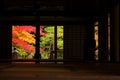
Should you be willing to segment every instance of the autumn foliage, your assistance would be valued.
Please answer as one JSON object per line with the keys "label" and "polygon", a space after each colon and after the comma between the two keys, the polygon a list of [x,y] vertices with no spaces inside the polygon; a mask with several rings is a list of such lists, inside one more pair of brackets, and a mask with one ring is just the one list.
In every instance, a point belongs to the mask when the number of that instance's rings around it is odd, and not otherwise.
{"label": "autumn foliage", "polygon": [[[27,55],[31,53],[35,53],[35,43],[36,39],[35,41],[36,28],[33,26],[12,26],[12,45],[14,45],[14,47],[21,48],[22,50],[22,52],[26,52],[26,56]],[[41,36],[45,36],[47,35],[43,32],[43,28],[45,27],[41,26],[40,29],[40,34]],[[40,51],[43,51],[43,48],[40,48]]]}

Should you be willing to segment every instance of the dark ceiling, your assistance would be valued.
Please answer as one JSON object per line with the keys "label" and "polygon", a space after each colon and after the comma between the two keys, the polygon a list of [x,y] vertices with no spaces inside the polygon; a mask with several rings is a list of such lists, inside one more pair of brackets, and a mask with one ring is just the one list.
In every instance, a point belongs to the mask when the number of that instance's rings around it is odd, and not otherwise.
{"label": "dark ceiling", "polygon": [[[29,22],[29,23],[35,21],[35,16],[41,16],[41,20],[45,21],[48,20],[48,23],[51,20],[60,22],[61,21],[67,22],[66,21],[76,22],[76,23],[81,21],[86,20],[90,21],[92,16],[92,18],[100,15],[105,13],[106,12],[108,13],[112,7],[113,8],[118,2],[118,0],[0,0],[0,21],[6,21],[6,19],[9,21],[18,21],[16,20],[22,21],[24,22],[25,20]],[[48,16],[50,18],[45,18],[44,16]],[[7,19],[8,17],[9,19]],[[30,16],[32,17],[29,17]]]}
{"label": "dark ceiling", "polygon": [[36,10],[38,14],[42,16],[43,15],[49,15],[47,16],[51,15],[55,16],[56,15],[63,15],[67,16],[71,15],[70,16],[74,15],[75,17],[75,15],[79,16],[94,15],[106,11],[109,11],[110,8],[117,3],[117,0],[0,0],[0,6],[1,12],[0,14],[3,15],[34,15],[36,12]]}

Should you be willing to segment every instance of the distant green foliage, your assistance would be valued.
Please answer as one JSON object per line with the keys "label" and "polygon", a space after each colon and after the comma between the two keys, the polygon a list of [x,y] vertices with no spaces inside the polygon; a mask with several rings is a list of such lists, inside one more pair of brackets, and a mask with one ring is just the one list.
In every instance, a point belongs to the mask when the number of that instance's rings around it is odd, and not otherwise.
{"label": "distant green foliage", "polygon": [[[48,34],[45,36],[41,36],[40,39],[40,47],[44,49],[44,50],[42,53],[41,51],[42,55],[43,60],[44,59],[48,59],[49,54],[52,49],[53,51],[54,45],[54,26],[44,26],[44,30],[43,30],[45,34]],[[58,53],[58,57],[63,57],[62,54],[63,55],[61,51],[59,50],[63,50],[63,26],[57,26],[57,43]],[[60,54],[61,54],[62,55],[60,55]]]}

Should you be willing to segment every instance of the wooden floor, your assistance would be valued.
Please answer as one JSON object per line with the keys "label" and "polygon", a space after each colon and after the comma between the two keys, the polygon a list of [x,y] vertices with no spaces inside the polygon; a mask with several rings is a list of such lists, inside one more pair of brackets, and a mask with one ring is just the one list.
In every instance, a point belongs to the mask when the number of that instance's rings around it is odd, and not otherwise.
{"label": "wooden floor", "polygon": [[111,63],[88,63],[72,64],[50,64],[52,63],[47,64],[43,63],[39,64],[31,63],[13,63],[11,64],[0,64],[0,80],[91,80],[89,79],[94,80],[120,80],[120,64],[118,63],[115,64]]}

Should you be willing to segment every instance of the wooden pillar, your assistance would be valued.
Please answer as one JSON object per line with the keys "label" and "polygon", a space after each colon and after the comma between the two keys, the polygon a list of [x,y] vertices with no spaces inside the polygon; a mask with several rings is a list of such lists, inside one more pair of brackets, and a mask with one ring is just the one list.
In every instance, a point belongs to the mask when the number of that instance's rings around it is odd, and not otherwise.
{"label": "wooden pillar", "polygon": [[55,55],[55,59],[57,59],[57,26],[55,26],[54,31],[54,49]]}
{"label": "wooden pillar", "polygon": [[12,55],[12,26],[10,25],[0,25],[0,57],[1,61],[3,59],[11,59]]}
{"label": "wooden pillar", "polygon": [[88,25],[84,27],[86,27],[85,30],[87,35],[82,35],[87,37],[84,38],[84,42],[83,40],[84,44],[83,46],[84,52],[83,50],[84,57],[84,61],[88,61],[87,62],[91,61],[95,61],[95,53],[96,43],[94,37],[94,22],[92,22]]}
{"label": "wooden pillar", "polygon": [[119,5],[118,3],[115,7],[115,22],[114,20],[115,24],[115,34],[114,38],[115,36],[114,40],[115,38],[115,42],[116,48],[115,46],[116,51],[115,49],[116,53],[115,51],[116,55],[116,61],[119,62],[120,60],[119,45]]}
{"label": "wooden pillar", "polygon": [[40,26],[38,22],[39,22],[39,18],[38,20],[39,16],[36,16],[36,50],[35,57],[36,59],[40,59],[40,43],[39,45],[40,39]]}
{"label": "wooden pillar", "polygon": [[119,46],[119,4],[115,5],[117,6],[112,7],[111,11],[110,12],[110,61],[113,62],[119,62],[120,60]]}
{"label": "wooden pillar", "polygon": [[39,45],[40,39],[40,22],[39,24],[40,18],[38,12],[38,8],[39,4],[38,6],[37,1],[38,0],[34,1],[34,11],[35,9],[34,14],[36,18],[35,22],[36,20],[36,51],[34,57],[36,59],[37,59],[36,63],[39,63],[39,59],[41,58],[40,49],[40,43]]}
{"label": "wooden pillar", "polygon": [[108,13],[106,13],[102,14],[101,16],[99,16],[98,20],[99,24],[98,29],[98,45],[99,47],[98,46],[99,52],[98,51],[99,55],[98,53],[99,56],[99,60],[100,62],[104,62],[108,61]]}

